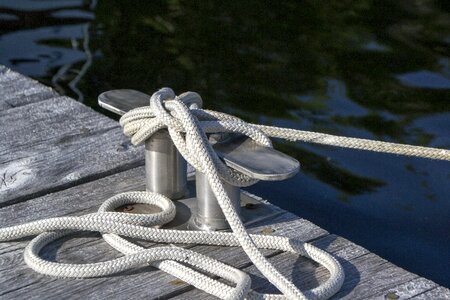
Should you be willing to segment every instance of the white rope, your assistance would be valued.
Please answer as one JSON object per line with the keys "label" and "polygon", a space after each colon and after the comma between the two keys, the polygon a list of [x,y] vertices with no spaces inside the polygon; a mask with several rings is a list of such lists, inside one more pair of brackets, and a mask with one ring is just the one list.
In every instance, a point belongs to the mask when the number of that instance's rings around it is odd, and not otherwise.
{"label": "white rope", "polygon": [[[271,142],[263,131],[235,117],[221,113],[197,109],[201,104],[201,99],[196,93],[188,93],[176,97],[172,90],[165,88],[155,93],[150,100],[150,106],[133,110],[124,115],[120,121],[125,133],[131,137],[134,144],[142,143],[160,129],[167,128],[175,144],[186,160],[207,177],[210,185],[232,229],[233,233],[171,230],[154,228],[148,226],[162,225],[171,221],[175,215],[175,208],[171,200],[159,194],[147,192],[134,192],[119,194],[107,200],[100,208],[99,212],[79,217],[63,217],[46,219],[6,228],[0,229],[0,241],[16,239],[27,236],[38,235],[26,247],[24,256],[27,264],[37,272],[60,277],[95,277],[113,274],[148,263],[163,270],[198,288],[223,299],[327,299],[339,290],[344,280],[344,272],[337,260],[323,250],[298,240],[283,237],[248,234],[225,191],[222,180],[241,186],[251,185],[256,180],[226,167],[214,152],[206,138],[205,132],[237,132],[247,135],[262,145],[271,147]],[[65,264],[43,260],[39,255],[40,250],[49,243],[76,230],[101,232],[105,241],[125,255],[117,259],[91,264]],[[122,237],[142,239],[160,243],[202,244],[226,246],[241,246],[254,264],[268,280],[281,291],[282,295],[260,294],[250,289],[251,282],[249,276],[243,272],[206,256],[183,248],[172,246],[155,247],[146,249],[130,242]],[[298,254],[309,258],[324,266],[330,273],[328,280],[318,287],[303,292],[276,270],[257,248],[274,249]],[[155,214],[146,215],[126,214],[114,212],[114,208],[133,203],[143,203],[159,206],[162,211]],[[204,272],[228,280],[232,285],[223,283],[204,274]]]}
{"label": "white rope", "polygon": [[386,142],[357,138],[332,135],[308,131],[304,131],[287,128],[283,128],[252,124],[252,125],[261,130],[270,137],[275,137],[295,141],[302,141],[306,142],[333,146],[349,148],[376,152],[396,154],[407,156],[411,156],[439,160],[445,160],[450,161],[450,150],[435,148]]}
{"label": "white rope", "polygon": [[[123,236],[163,243],[175,243],[198,244],[229,246],[240,246],[239,242],[234,233],[193,231],[167,230],[144,227],[169,222],[175,213],[175,208],[170,199],[158,194],[147,192],[132,192],[117,195],[106,201],[100,208],[98,213],[79,217],[62,217],[37,221],[18,226],[0,229],[0,240],[10,240],[45,232],[39,235],[30,242],[25,251],[25,262],[36,271],[48,275],[60,277],[95,277],[113,274],[152,262],[152,265],[170,273],[179,278],[218,297],[226,299],[241,299],[245,296],[254,299],[283,299],[276,295],[262,295],[252,291],[247,295],[250,284],[250,277],[241,271],[193,251],[177,247],[157,247],[144,249],[118,236]],[[46,261],[39,257],[39,252],[44,246],[65,235],[70,234],[72,230],[110,232],[103,235],[106,241],[127,255],[116,259],[104,262],[88,264],[68,264]],[[319,287],[305,292],[306,297],[323,299],[329,297],[337,291],[342,283],[342,269],[335,259],[325,252],[311,245],[283,237],[259,235],[250,235],[258,248],[275,249],[295,253],[308,257],[325,266],[332,274],[326,283]],[[114,208],[127,204],[142,203],[156,205],[163,209],[160,213],[153,215],[140,215],[126,214],[114,212]],[[236,284],[235,288],[214,280],[200,273],[174,261],[181,262],[195,267],[195,268],[226,279]]]}

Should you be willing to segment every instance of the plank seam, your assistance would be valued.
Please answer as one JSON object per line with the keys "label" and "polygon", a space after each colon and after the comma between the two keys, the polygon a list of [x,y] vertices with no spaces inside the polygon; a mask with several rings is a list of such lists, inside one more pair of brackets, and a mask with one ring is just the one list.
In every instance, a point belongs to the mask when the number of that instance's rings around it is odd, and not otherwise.
{"label": "plank seam", "polygon": [[[367,295],[367,297],[380,296],[381,296],[380,293],[384,293],[383,294],[387,292],[393,291],[398,287],[406,283],[410,282],[419,278],[422,278],[416,274],[412,273],[409,273],[417,276],[415,277],[402,282],[397,283],[396,282],[394,286],[390,287],[389,286],[389,285],[384,286],[384,289],[377,291],[371,294]],[[418,295],[416,295],[412,297],[416,297]],[[398,266],[394,265],[392,265],[396,267]],[[419,295],[423,293],[418,294]],[[386,262],[389,263],[391,262]],[[432,289],[435,287],[431,288]]]}
{"label": "plank seam", "polygon": [[142,159],[132,162],[121,165],[109,170],[101,172],[95,174],[91,174],[79,179],[42,190],[26,195],[11,199],[7,201],[0,204],[0,209],[5,207],[19,203],[25,202],[30,200],[36,198],[52,193],[56,193],[76,186],[94,181],[109,176],[139,167],[144,165],[144,157]]}
{"label": "plank seam", "polygon": [[31,286],[37,283],[38,282],[31,282],[31,283],[24,286],[18,287],[14,289],[12,289],[6,292],[0,293],[0,296],[4,296],[8,294],[18,290],[22,288]]}
{"label": "plank seam", "polygon": [[413,296],[408,298],[408,299],[412,299],[424,294],[425,294],[440,287],[438,284],[437,286],[435,286],[431,288],[427,289],[429,290],[422,291],[422,292],[417,294]]}
{"label": "plank seam", "polygon": [[[16,105],[10,102],[11,100],[19,97],[19,95],[16,97],[11,98],[4,100],[4,104],[5,103],[11,107],[3,110],[1,111],[7,111],[7,110],[21,107],[25,107],[25,106],[34,104],[42,102],[61,97],[65,97],[65,95],[60,95],[59,93],[52,89],[46,91],[44,90],[39,91],[39,92],[28,95],[27,96],[29,97],[41,94],[45,96],[41,99],[35,99],[35,100],[31,102],[27,102],[19,105]],[[48,93],[48,95],[45,94]]]}
{"label": "plank seam", "polygon": [[[22,109],[27,106],[32,105],[36,105],[41,104],[44,102],[46,102],[56,100],[62,98],[60,99],[70,100],[76,102],[77,102],[77,101],[71,98],[70,97],[57,95],[56,97],[55,95],[48,98],[37,101],[26,103],[22,105],[13,105],[8,102],[9,99],[4,102],[13,107],[9,108],[11,109],[1,110],[0,113],[10,113],[10,110],[18,109]],[[82,103],[78,102],[79,104],[83,105],[86,108],[90,108]],[[1,89],[0,92],[2,92]]]}

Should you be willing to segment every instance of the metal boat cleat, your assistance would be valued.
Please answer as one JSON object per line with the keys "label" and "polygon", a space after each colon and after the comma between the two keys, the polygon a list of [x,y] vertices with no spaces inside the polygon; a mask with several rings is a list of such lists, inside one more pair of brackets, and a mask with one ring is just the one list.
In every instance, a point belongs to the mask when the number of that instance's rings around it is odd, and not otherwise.
{"label": "metal boat cleat", "polygon": [[[166,129],[162,129],[145,142],[146,190],[160,193],[174,200],[177,207],[177,214],[174,220],[163,227],[185,229],[208,230],[224,230],[230,228],[205,176],[199,171],[195,171],[195,183],[187,178],[187,163],[175,147]],[[291,157],[274,149],[260,145],[244,135],[231,133],[217,139],[212,143],[212,147],[227,166],[256,179],[273,181],[286,179],[292,177],[299,171],[300,165],[298,161]],[[150,95],[134,90],[122,89],[107,91],[98,96],[98,101],[100,106],[119,115],[123,115],[130,110],[139,107],[149,105]],[[245,223],[252,223],[273,212],[242,192],[239,187],[224,183],[226,192]],[[194,103],[201,103],[200,96],[195,93],[187,92],[178,97],[187,104]],[[129,212],[151,213],[151,209],[139,206]]]}

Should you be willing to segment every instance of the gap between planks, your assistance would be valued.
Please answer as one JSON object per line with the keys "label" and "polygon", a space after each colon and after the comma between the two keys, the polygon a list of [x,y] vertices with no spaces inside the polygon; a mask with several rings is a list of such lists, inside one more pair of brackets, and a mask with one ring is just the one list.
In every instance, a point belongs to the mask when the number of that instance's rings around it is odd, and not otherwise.
{"label": "gap between planks", "polygon": [[112,174],[139,166],[144,164],[143,147],[132,147],[128,138],[124,136],[118,123],[67,97],[57,97],[0,112],[0,128],[5,128],[0,133],[0,207],[31,199],[49,193],[58,191]]}

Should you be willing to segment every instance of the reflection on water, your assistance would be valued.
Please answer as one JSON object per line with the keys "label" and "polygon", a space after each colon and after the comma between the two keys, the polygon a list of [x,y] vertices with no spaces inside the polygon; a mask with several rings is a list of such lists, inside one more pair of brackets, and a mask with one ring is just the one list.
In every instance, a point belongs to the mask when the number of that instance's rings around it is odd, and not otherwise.
{"label": "reflection on water", "polygon": [[[162,4],[152,1],[33,1],[0,1],[0,63],[33,77],[96,108],[96,96],[103,91],[116,88],[132,88],[151,93],[161,86],[172,86],[176,91],[195,90],[203,96],[206,107],[233,113],[248,121],[329,133],[446,148],[450,148],[450,8],[447,1],[381,1],[335,2],[325,5],[313,1],[273,3],[250,1],[244,3],[198,2],[171,0]],[[302,174],[284,182],[259,183],[250,190],[334,233],[345,236],[403,267],[450,287],[450,275],[443,261],[450,261],[450,240],[449,163],[279,141],[275,146],[302,161]]]}
{"label": "reflection on water", "polygon": [[88,5],[83,5],[83,1],[29,1],[23,0],[14,2],[1,3],[2,10],[0,17],[3,22],[2,27],[3,31],[0,41],[0,49],[2,63],[7,65],[20,72],[39,79],[47,77],[46,83],[51,85],[62,94],[69,93],[80,101],[84,101],[84,93],[78,89],[77,85],[91,65],[93,56],[89,46],[90,36],[90,21],[94,19],[95,2]]}

